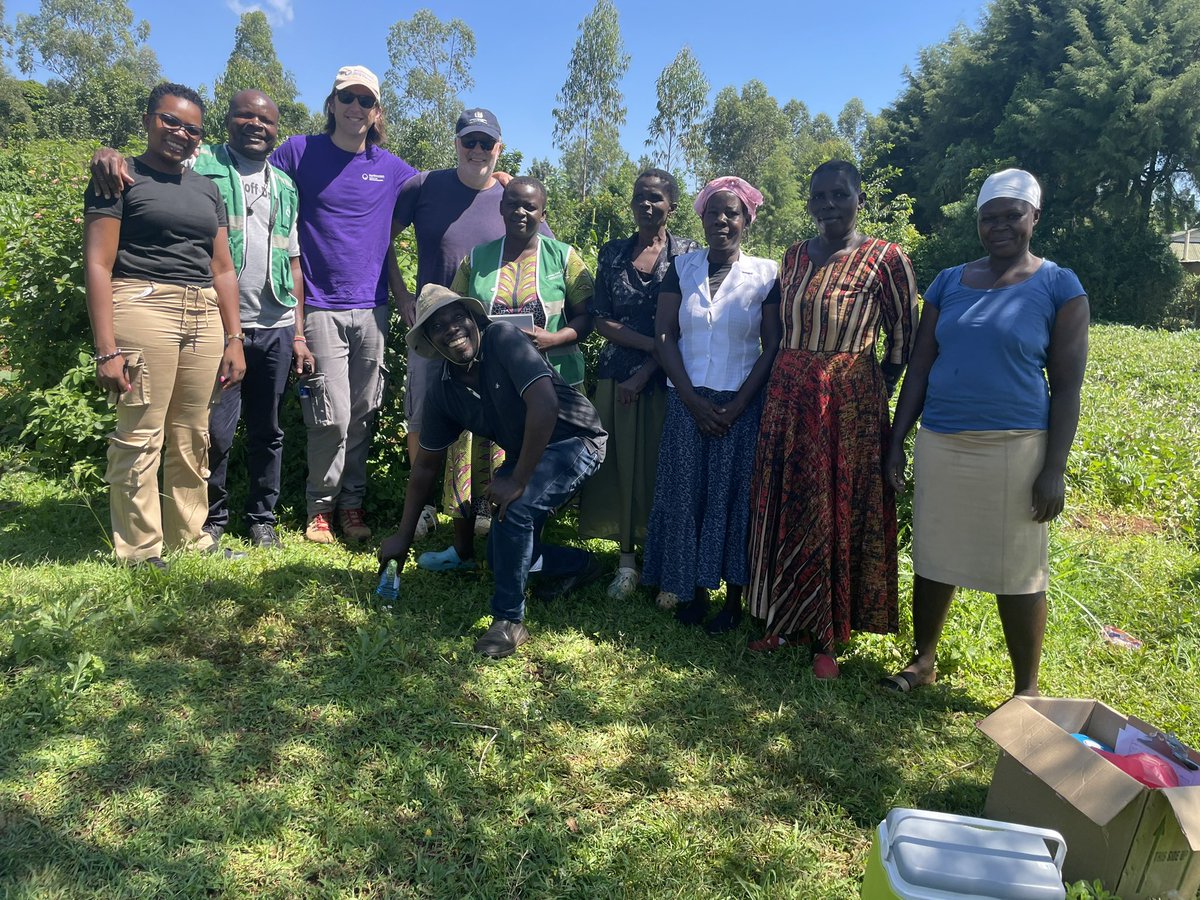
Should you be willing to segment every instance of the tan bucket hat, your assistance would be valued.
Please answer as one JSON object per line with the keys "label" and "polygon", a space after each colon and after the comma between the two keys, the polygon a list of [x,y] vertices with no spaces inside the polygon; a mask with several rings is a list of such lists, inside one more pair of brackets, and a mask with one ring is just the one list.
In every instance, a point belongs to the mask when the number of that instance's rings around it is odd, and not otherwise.
{"label": "tan bucket hat", "polygon": [[460,295],[446,287],[431,283],[423,288],[417,298],[416,317],[406,336],[406,342],[413,351],[424,357],[433,359],[441,356],[425,334],[424,327],[427,321],[440,310],[453,303],[462,303],[467,310],[473,314],[478,322],[487,318],[485,310],[481,302],[476,298]]}

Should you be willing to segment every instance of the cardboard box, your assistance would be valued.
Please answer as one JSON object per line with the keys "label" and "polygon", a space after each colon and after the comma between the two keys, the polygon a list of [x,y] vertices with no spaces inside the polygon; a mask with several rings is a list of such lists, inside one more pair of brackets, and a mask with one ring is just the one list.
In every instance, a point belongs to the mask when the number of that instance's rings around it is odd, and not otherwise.
{"label": "cardboard box", "polygon": [[[1063,870],[1066,882],[1099,879],[1107,889],[1125,900],[1164,898],[1194,899],[1200,891],[1200,787],[1148,789],[1071,736],[1079,731],[1112,747],[1121,727],[1131,723],[1150,735],[1158,729],[1094,700],[1037,698],[1013,698],[977,725],[1001,750],[988,795],[984,815],[993,819],[1055,829],[1063,835],[1068,849]],[[1192,760],[1200,764],[1200,755],[1193,751]]]}

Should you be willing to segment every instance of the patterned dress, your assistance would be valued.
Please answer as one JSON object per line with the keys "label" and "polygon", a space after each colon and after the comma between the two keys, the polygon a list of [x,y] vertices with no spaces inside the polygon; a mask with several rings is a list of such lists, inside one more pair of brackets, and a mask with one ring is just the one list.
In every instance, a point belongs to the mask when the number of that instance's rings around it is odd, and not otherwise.
{"label": "patterned dress", "polygon": [[749,609],[766,623],[768,635],[811,633],[816,647],[827,650],[848,639],[851,631],[895,632],[898,626],[897,531],[894,494],[883,478],[882,457],[889,431],[886,391],[875,348],[881,325],[886,332],[885,361],[899,366],[907,362],[915,327],[917,297],[912,266],[897,245],[868,237],[859,248],[818,268],[809,257],[807,240],[788,249],[780,273],[784,335],[773,367],[762,416],[751,493]]}
{"label": "patterned dress", "polygon": [[[609,438],[605,459],[599,470],[585,484],[581,493],[579,528],[581,536],[617,540],[623,552],[633,552],[635,543],[643,543],[654,492],[655,475],[667,403],[666,378],[660,370],[631,405],[620,404],[618,386],[644,367],[651,354],[605,340],[599,356],[593,400]],[[599,252],[593,296],[588,308],[593,317],[610,319],[641,335],[653,338],[659,289],[671,261],[678,255],[700,249],[695,241],[667,233],[664,247],[651,273],[644,275],[633,266],[638,250],[638,235],[608,242]]]}

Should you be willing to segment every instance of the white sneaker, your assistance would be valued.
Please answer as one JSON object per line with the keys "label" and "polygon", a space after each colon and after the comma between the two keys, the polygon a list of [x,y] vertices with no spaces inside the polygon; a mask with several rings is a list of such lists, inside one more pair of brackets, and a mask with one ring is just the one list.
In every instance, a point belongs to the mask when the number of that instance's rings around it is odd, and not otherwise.
{"label": "white sneaker", "polygon": [[478,516],[475,518],[474,533],[479,536],[485,536],[489,534],[493,519],[489,516]]}
{"label": "white sneaker", "polygon": [[675,594],[670,592],[662,591],[657,595],[656,602],[659,609],[666,610],[671,610],[678,606],[680,602],[680,598]]}
{"label": "white sneaker", "polygon": [[436,512],[433,506],[425,505],[419,516],[418,521],[414,535],[414,540],[419,540],[424,538],[436,528],[437,523]]}
{"label": "white sneaker", "polygon": [[607,596],[612,599],[623,599],[628,597],[639,587],[640,577],[637,569],[626,567],[619,567],[607,590]]}

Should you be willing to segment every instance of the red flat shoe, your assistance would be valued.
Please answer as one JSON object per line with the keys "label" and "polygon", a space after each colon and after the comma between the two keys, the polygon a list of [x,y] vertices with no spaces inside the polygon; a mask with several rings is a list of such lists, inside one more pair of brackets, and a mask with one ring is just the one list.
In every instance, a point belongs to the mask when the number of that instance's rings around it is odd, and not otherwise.
{"label": "red flat shoe", "polygon": [[818,679],[829,680],[836,679],[841,675],[837,662],[835,658],[828,654],[818,653],[814,654],[812,666],[814,676]]}
{"label": "red flat shoe", "polygon": [[781,635],[768,635],[760,639],[748,642],[747,649],[753,652],[763,653],[776,652],[774,651],[797,646]]}

